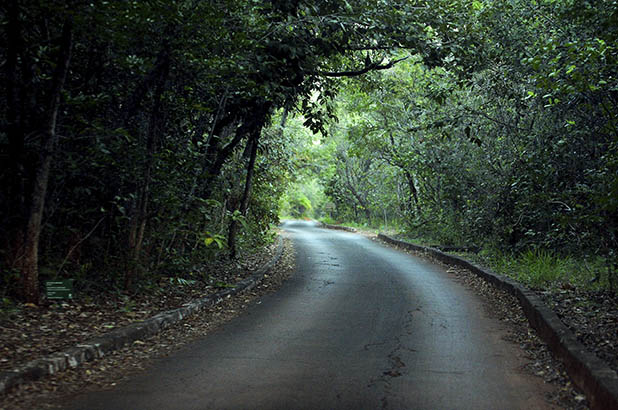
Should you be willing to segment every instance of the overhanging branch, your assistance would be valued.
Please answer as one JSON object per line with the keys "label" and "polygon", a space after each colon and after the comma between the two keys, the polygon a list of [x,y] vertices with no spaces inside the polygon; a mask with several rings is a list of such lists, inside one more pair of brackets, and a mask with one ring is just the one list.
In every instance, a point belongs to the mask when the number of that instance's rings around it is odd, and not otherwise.
{"label": "overhanging branch", "polygon": [[365,62],[365,67],[359,70],[351,71],[333,72],[319,71],[311,73],[313,74],[328,77],[350,77],[359,76],[367,73],[370,71],[383,70],[391,68],[396,64],[409,58],[409,56],[391,61],[385,64],[381,64],[382,60],[379,62],[372,62],[368,57]]}

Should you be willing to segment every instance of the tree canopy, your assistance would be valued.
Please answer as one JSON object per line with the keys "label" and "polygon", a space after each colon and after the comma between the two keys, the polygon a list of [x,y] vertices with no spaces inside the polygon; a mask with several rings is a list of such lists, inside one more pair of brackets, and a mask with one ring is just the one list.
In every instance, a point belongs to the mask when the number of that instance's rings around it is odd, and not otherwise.
{"label": "tree canopy", "polygon": [[[278,205],[288,185],[309,169],[318,167],[329,203],[325,208],[306,195],[293,198],[301,215],[309,208],[341,217],[396,220],[412,228],[421,225],[443,234],[445,241],[467,241],[484,236],[504,246],[523,247],[536,244],[556,248],[583,246],[587,251],[615,259],[618,195],[616,35],[618,30],[616,1],[483,1],[365,0],[359,1],[247,0],[39,1],[14,0],[1,5],[0,213],[2,284],[5,294],[37,303],[41,279],[72,277],[130,290],[163,272],[263,243],[278,217]],[[289,131],[300,123],[331,141],[314,147],[303,142],[307,133]],[[212,245],[226,242],[225,249],[212,253]]]}
{"label": "tree canopy", "polygon": [[[347,156],[336,164],[336,171],[323,181],[327,192],[336,208],[336,218],[380,221],[387,214],[410,231],[428,236],[444,244],[490,245],[505,250],[545,249],[564,254],[572,253],[588,258],[603,257],[612,272],[615,268],[618,244],[618,183],[617,154],[618,85],[616,3],[576,1],[500,2],[479,1],[466,11],[453,7],[443,15],[453,19],[444,27],[428,26],[429,37],[448,46],[449,52],[437,64],[421,52],[387,71],[370,73],[365,81],[348,81],[337,102],[345,125],[338,146]],[[358,192],[348,189],[351,184]]]}

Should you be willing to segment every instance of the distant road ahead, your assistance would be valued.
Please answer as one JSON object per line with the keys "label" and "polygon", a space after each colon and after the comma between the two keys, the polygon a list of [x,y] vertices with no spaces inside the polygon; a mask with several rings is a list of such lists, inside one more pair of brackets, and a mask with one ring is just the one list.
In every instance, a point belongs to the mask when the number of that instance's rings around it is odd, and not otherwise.
{"label": "distant road ahead", "polygon": [[292,235],[297,251],[297,271],[281,290],[265,298],[218,331],[157,362],[154,367],[113,390],[77,397],[68,408],[75,409],[466,409],[532,409],[551,408],[543,401],[543,380],[524,374],[520,369],[522,352],[515,346],[503,340],[504,330],[500,323],[488,317],[479,299],[438,267],[420,259],[375,243],[360,235],[318,228],[310,222],[287,222],[283,228]]}

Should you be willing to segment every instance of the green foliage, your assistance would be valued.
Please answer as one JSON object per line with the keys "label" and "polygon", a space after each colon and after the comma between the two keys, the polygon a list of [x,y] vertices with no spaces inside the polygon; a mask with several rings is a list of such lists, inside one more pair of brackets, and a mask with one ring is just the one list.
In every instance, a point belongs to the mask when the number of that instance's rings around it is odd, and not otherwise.
{"label": "green foliage", "polygon": [[606,288],[611,287],[605,274],[606,268],[603,258],[597,258],[586,260],[579,257],[567,255],[561,256],[551,251],[540,249],[531,249],[515,254],[494,249],[488,248],[479,255],[468,255],[466,256],[475,259],[499,273],[512,277],[532,287],[568,287],[575,286],[585,288],[593,288],[597,287]]}
{"label": "green foliage", "polygon": [[215,246],[219,249],[223,249],[226,246],[225,241],[226,238],[222,235],[218,234],[211,234],[210,232],[206,232],[205,234],[204,243],[207,247]]}
{"label": "green foliage", "polygon": [[[72,57],[54,125],[58,138],[51,167],[38,252],[41,275],[79,278],[90,288],[116,289],[223,257],[231,226],[241,226],[236,242],[242,252],[272,241],[272,226],[279,222],[279,204],[298,217],[321,217],[378,225],[401,225],[413,233],[429,235],[446,244],[490,242],[505,250],[547,249],[555,254],[578,253],[616,261],[618,245],[618,27],[615,1],[425,1],[256,1],[220,0],[197,2],[159,0],[146,2],[93,1],[69,6],[64,2],[13,2],[0,6],[0,58],[3,62],[0,101],[0,220],[2,288],[11,295],[17,294],[24,233],[41,155],[45,153],[42,125],[47,123],[64,23],[72,22]],[[259,155],[254,163],[249,160],[255,146]]]}
{"label": "green foliage", "polygon": [[3,317],[4,315],[8,315],[19,310],[19,309],[16,305],[13,300],[7,297],[3,297],[0,301],[0,317]]}
{"label": "green foliage", "polygon": [[131,312],[135,309],[136,305],[135,301],[130,298],[130,297],[126,295],[122,295],[122,305],[118,310],[122,312],[127,313]]}
{"label": "green foliage", "polygon": [[507,257],[500,258],[497,262],[498,270],[511,276],[524,283],[538,286],[559,280],[568,281],[567,272],[571,267],[568,259],[561,259],[544,250],[528,250],[514,259]]}
{"label": "green foliage", "polygon": [[308,218],[312,209],[311,201],[307,197],[304,193],[296,190],[292,190],[282,199],[284,203],[282,207],[285,214],[297,219],[304,218]]}
{"label": "green foliage", "polygon": [[[43,153],[41,125],[46,123],[46,107],[50,106],[62,30],[66,22],[72,22],[72,55],[54,131],[60,136],[51,169],[39,246],[41,271],[73,276],[76,272],[109,288],[128,287],[161,271],[174,270],[221,256],[223,237],[232,223],[241,225],[237,244],[244,250],[272,240],[271,228],[278,220],[277,204],[296,172],[294,138],[275,124],[290,111],[301,110],[302,121],[321,131],[332,117],[338,75],[377,68],[390,59],[389,49],[405,41],[416,42],[421,28],[404,21],[416,12],[409,2],[324,2],[294,1],[253,2],[230,0],[202,2],[158,1],[142,2],[95,1],[68,6],[65,2],[9,2],[0,9],[0,58],[4,62],[1,76],[0,111],[0,225],[3,272],[19,271],[24,227],[27,222],[38,157]],[[260,156],[249,171],[249,159],[254,141]],[[3,274],[2,284],[15,281],[11,275]]]}
{"label": "green foliage", "polygon": [[557,261],[568,260],[571,254],[585,260],[606,259],[610,265],[617,259],[618,237],[616,143],[618,136],[617,39],[615,2],[475,2],[470,9],[462,2],[435,3],[427,12],[426,41],[435,46],[433,55],[424,50],[388,70],[373,73],[362,81],[348,81],[336,101],[338,112],[336,164],[325,180],[326,193],[335,206],[330,218],[376,223],[380,212],[413,235],[443,244],[464,245],[469,244],[495,246],[502,252],[522,253],[517,262],[533,274],[524,280],[535,283],[559,278],[551,276],[562,269]]}

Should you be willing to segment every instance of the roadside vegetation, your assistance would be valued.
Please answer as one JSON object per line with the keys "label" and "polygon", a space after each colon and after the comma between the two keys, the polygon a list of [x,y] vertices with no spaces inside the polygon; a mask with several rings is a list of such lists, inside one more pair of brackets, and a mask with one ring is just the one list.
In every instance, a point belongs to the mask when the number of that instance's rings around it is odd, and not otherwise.
{"label": "roadside vegetation", "polygon": [[[407,48],[421,50],[427,39],[421,22],[434,17],[410,1],[317,2],[292,0],[260,1],[230,0],[75,1],[53,0],[34,2],[16,0],[2,3],[0,10],[0,292],[3,307],[26,303],[36,306],[47,303],[44,284],[49,280],[73,279],[76,298],[110,294],[133,295],[157,286],[161,278],[178,277],[191,281],[196,266],[236,259],[271,242],[278,219],[278,205],[299,171],[311,165],[296,156],[303,144],[295,134],[282,131],[289,117],[301,115],[312,132],[321,132],[333,114],[332,101],[341,79],[392,67],[397,60],[390,50]],[[298,197],[293,212],[303,213],[304,198]]]}
{"label": "roadside vegetation", "polygon": [[521,2],[477,2],[469,9],[458,9],[455,2],[437,2],[436,10],[448,12],[444,22],[446,30],[427,25],[427,36],[436,44],[448,45],[449,51],[439,63],[419,54],[402,52],[396,56],[405,59],[391,69],[369,73],[362,80],[348,79],[342,84],[334,104],[338,121],[330,124],[328,135],[314,150],[315,161],[324,164],[310,177],[319,180],[326,198],[312,204],[316,217],[327,221],[387,228],[416,243],[482,247],[482,254],[470,256],[533,286],[554,284],[615,291],[618,284],[618,18],[616,2],[557,1]]}
{"label": "roadside vegetation", "polygon": [[73,279],[76,298],[85,303],[108,296],[129,309],[136,294],[156,294],[162,282],[183,285],[226,286],[226,276],[217,277],[217,265],[232,270],[238,260],[272,243],[279,217],[312,218],[378,228],[427,245],[479,246],[483,251],[471,257],[535,287],[594,289],[607,301],[618,285],[618,3],[614,0],[515,0],[511,1],[393,0],[334,1],[272,0],[38,1],[14,1],[0,5],[0,309],[7,317],[16,310],[51,306],[44,293],[47,280]]}

